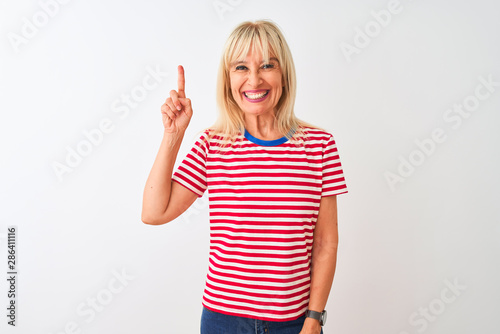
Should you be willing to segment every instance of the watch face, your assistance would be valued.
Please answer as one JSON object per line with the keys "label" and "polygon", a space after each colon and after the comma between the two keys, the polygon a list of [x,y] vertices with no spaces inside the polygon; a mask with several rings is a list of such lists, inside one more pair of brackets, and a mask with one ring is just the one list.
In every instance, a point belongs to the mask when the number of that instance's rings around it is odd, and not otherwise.
{"label": "watch face", "polygon": [[322,324],[323,326],[326,322],[327,318],[327,312],[325,309],[322,315]]}

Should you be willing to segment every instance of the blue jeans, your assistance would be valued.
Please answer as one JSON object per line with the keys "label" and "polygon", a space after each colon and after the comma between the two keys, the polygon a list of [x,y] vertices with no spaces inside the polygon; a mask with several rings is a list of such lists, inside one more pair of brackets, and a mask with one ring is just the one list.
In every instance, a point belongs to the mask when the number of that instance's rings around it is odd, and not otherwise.
{"label": "blue jeans", "polygon": [[[203,306],[201,320],[201,334],[299,334],[305,321],[305,315],[302,316],[295,320],[282,322],[276,321],[267,321],[224,314],[210,310]],[[321,330],[321,334],[323,334],[323,330]]]}

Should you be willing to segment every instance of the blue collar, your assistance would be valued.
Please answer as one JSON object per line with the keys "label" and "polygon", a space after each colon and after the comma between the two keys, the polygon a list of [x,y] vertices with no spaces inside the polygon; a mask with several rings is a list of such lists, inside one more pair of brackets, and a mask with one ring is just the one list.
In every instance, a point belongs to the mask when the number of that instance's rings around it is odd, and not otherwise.
{"label": "blue collar", "polygon": [[[264,140],[256,138],[247,132],[245,128],[244,134],[245,138],[254,143],[258,145],[265,146],[275,146],[279,145],[288,141],[288,138],[285,136],[281,138],[273,140]],[[291,135],[295,134],[295,129],[291,129],[289,133]]]}

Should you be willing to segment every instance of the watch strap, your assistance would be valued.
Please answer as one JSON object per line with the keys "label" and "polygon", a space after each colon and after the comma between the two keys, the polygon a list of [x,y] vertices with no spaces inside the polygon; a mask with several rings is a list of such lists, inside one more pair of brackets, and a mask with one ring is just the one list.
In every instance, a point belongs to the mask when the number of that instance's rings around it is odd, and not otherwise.
{"label": "watch strap", "polygon": [[321,326],[323,326],[323,312],[319,312],[310,310],[307,309],[305,315],[307,317],[315,319],[319,321]]}

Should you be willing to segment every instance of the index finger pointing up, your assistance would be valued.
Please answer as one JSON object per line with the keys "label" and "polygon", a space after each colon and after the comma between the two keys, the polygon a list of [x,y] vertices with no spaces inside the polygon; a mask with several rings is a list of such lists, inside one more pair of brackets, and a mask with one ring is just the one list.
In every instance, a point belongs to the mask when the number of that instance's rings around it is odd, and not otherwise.
{"label": "index finger pointing up", "polygon": [[182,65],[179,65],[178,68],[178,91],[179,97],[183,98],[187,97],[185,95],[185,84],[184,69]]}

